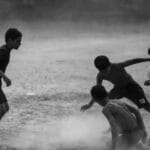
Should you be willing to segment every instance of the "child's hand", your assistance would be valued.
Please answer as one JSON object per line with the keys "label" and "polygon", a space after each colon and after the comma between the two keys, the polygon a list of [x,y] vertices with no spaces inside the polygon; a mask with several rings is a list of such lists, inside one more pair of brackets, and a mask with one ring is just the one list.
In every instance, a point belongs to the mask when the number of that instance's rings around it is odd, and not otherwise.
{"label": "child's hand", "polygon": [[89,105],[87,104],[85,106],[84,104],[81,108],[81,111],[84,111],[82,112],[86,111],[89,107]]}
{"label": "child's hand", "polygon": [[6,86],[10,86],[11,85],[11,81],[8,77],[4,77],[3,79],[6,84]]}

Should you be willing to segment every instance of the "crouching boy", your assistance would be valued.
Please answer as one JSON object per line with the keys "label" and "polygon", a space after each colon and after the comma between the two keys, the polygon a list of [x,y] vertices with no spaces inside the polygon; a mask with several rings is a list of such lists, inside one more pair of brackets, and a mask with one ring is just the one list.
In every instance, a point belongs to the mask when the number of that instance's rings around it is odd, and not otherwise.
{"label": "crouching boy", "polygon": [[110,125],[112,137],[112,141],[111,150],[119,150],[120,148],[124,150],[130,150],[131,148],[135,148],[141,141],[141,145],[146,141],[147,133],[145,128],[144,123],[139,111],[135,108],[123,102],[116,100],[110,100],[109,102],[108,95],[108,94],[104,87],[100,85],[95,85],[97,86],[92,87],[91,92],[92,99],[88,104],[84,105],[81,107],[81,111],[84,111],[88,109],[96,102],[101,106],[103,107],[102,111],[104,115],[107,119]]}

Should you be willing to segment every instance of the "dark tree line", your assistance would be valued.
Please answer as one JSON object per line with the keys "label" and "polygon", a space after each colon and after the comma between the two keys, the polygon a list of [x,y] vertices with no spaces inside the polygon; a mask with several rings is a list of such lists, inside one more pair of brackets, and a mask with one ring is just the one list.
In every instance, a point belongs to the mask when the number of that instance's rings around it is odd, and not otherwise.
{"label": "dark tree line", "polygon": [[47,18],[51,19],[65,17],[70,15],[72,17],[77,18],[81,16],[83,17],[83,18],[87,16],[90,17],[95,17],[96,19],[100,18],[104,15],[113,17],[113,15],[120,16],[120,17],[125,16],[132,16],[132,17],[149,19],[150,17],[150,0],[0,0],[0,18],[12,17],[17,17],[25,19],[30,19]]}

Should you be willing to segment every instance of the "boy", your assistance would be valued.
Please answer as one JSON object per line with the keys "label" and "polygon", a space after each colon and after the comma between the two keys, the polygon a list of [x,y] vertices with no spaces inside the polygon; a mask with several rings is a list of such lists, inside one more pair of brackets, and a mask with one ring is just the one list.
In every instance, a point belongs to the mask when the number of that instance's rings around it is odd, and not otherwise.
{"label": "boy", "polygon": [[95,58],[94,62],[95,66],[99,71],[98,75],[97,76],[97,85],[101,85],[103,80],[106,80],[111,82],[114,86],[109,93],[109,99],[119,99],[125,97],[130,100],[140,108],[143,108],[149,112],[150,112],[150,104],[146,98],[146,97],[143,90],[137,82],[132,78],[130,74],[129,75],[125,69],[125,68],[132,65],[143,62],[150,61],[150,58],[137,58],[133,59],[118,63],[111,63],[108,58],[108,57],[102,55]]}
{"label": "boy", "polygon": [[136,108],[132,107],[129,105],[120,101],[115,100],[111,101],[108,98],[108,94],[104,87],[100,85],[95,85],[97,86],[92,87],[91,92],[92,99],[88,104],[84,105],[81,107],[81,111],[84,111],[88,109],[96,102],[103,107],[102,111],[105,116],[108,120],[111,128],[112,140],[111,150],[115,150],[120,147],[125,150],[129,150],[131,148],[135,147],[139,144],[140,146],[144,148],[144,146],[141,142],[140,145],[139,143],[140,141],[144,142],[146,141],[147,133],[141,116],[139,111]]}
{"label": "boy", "polygon": [[8,105],[6,97],[2,89],[2,78],[6,84],[6,86],[10,86],[11,84],[11,80],[7,77],[5,73],[7,66],[9,63],[10,58],[10,54],[13,49],[16,49],[17,50],[21,44],[22,34],[21,32],[14,28],[10,28],[6,31],[5,36],[5,45],[1,46],[0,49],[0,118],[1,120],[4,115],[9,109],[9,105]]}

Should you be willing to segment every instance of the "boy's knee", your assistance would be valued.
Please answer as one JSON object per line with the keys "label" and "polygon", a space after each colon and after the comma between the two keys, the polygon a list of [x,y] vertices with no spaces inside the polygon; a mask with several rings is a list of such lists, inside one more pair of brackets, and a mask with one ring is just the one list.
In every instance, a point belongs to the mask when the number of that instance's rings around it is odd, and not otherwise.
{"label": "boy's knee", "polygon": [[8,112],[9,110],[9,106],[7,102],[5,105],[5,112]]}
{"label": "boy's knee", "polygon": [[0,104],[0,118],[3,117],[4,114],[9,111],[9,107],[8,103],[2,103],[4,104]]}

